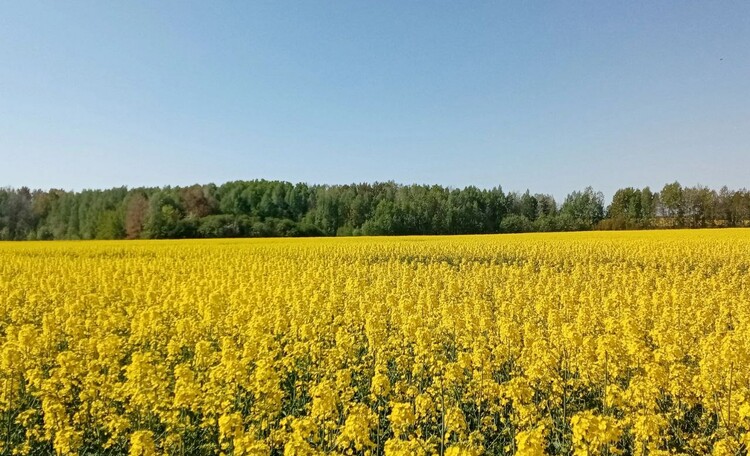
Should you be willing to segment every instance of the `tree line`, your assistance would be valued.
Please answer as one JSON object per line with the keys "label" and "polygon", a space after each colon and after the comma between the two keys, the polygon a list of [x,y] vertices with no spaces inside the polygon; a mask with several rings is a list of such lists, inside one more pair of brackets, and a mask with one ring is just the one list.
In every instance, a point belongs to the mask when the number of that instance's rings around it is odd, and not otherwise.
{"label": "tree line", "polygon": [[0,188],[0,240],[209,238],[230,237],[472,234],[589,230],[594,229],[625,229],[746,226],[750,224],[750,191],[724,188],[717,191],[702,186],[684,187],[677,182],[665,185],[660,191],[628,187],[617,191],[606,208],[603,195],[590,187],[570,193],[559,205],[551,195],[502,191],[501,187],[482,189],[472,186],[461,189],[432,185],[402,185],[391,182],[342,185],[312,185],[279,181],[253,180],[181,187],[119,188],[75,192],[56,189],[40,190]]}

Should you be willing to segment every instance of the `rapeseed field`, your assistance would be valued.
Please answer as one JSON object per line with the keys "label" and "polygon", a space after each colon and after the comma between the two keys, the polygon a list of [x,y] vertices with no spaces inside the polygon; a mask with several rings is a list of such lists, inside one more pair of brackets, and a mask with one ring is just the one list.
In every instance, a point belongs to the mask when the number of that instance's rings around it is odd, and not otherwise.
{"label": "rapeseed field", "polygon": [[173,241],[33,242],[0,244],[0,454],[260,455],[471,456],[487,455],[744,454],[750,442],[750,230],[720,230],[437,237]]}

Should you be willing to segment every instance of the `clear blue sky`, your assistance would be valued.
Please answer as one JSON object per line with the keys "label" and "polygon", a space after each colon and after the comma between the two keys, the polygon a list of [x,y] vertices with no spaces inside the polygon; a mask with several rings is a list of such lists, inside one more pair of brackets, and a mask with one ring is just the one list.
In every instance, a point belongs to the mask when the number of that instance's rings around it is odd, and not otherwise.
{"label": "clear blue sky", "polygon": [[402,2],[369,1],[229,2],[208,1],[44,2],[18,0],[0,4],[0,186],[78,189],[119,186],[176,185],[259,178],[326,183],[394,180],[403,183],[435,183],[453,186],[473,185],[562,195],[590,184],[610,196],[619,186],[655,186],[674,180],[690,185],[750,187],[750,5],[749,1]]}

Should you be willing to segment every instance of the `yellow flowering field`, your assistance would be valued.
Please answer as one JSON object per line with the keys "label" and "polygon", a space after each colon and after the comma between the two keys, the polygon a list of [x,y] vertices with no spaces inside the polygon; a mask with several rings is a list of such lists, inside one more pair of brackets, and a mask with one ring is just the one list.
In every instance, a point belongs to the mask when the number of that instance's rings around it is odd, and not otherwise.
{"label": "yellow flowering field", "polygon": [[745,454],[750,435],[750,230],[589,233],[446,237],[15,243],[0,243],[0,454],[341,455],[427,456],[575,454]]}

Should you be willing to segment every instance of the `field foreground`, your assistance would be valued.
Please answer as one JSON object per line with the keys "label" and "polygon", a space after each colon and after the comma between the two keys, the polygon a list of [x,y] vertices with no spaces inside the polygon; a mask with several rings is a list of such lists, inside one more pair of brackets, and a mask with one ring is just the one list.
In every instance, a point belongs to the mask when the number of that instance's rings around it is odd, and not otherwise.
{"label": "field foreground", "polygon": [[614,454],[745,454],[750,437],[750,234],[748,230],[689,231],[447,237],[184,241],[0,243],[0,454],[158,454],[347,455]]}

